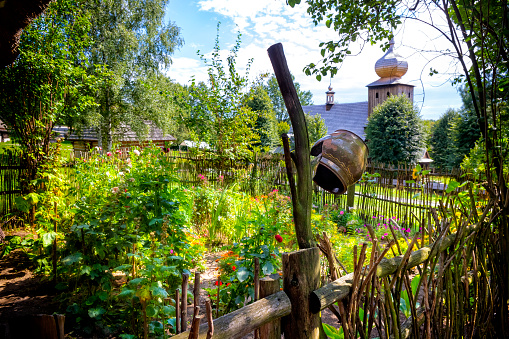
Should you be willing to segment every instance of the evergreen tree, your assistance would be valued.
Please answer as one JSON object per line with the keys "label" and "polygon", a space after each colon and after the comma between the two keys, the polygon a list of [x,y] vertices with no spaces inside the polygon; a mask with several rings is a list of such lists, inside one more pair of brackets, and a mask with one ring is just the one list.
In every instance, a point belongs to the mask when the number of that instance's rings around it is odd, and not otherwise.
{"label": "evergreen tree", "polygon": [[423,142],[423,138],[421,122],[418,113],[407,98],[403,95],[399,96],[391,96],[386,101],[375,108],[373,113],[368,120],[366,131],[366,137],[369,150],[369,156],[375,161],[385,163],[416,163],[422,152]]}
{"label": "evergreen tree", "polygon": [[452,123],[460,116],[454,109],[449,109],[443,114],[433,127],[429,141],[430,145],[430,155],[433,160],[433,165],[438,168],[450,168],[454,166],[455,162],[456,146],[454,142],[453,136]]}

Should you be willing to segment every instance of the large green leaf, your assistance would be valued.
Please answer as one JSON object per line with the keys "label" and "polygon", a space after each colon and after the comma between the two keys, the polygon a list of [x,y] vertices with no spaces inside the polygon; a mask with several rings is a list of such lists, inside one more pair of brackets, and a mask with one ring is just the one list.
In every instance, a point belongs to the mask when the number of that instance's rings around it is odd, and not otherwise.
{"label": "large green leaf", "polygon": [[68,256],[63,259],[62,258],[62,263],[67,266],[80,261],[83,257],[83,255],[79,252],[78,252]]}
{"label": "large green leaf", "polygon": [[158,311],[154,306],[150,305],[149,304],[146,308],[146,313],[147,317],[153,317],[157,315]]}
{"label": "large green leaf", "polygon": [[237,271],[236,275],[237,275],[238,280],[241,282],[245,281],[249,277],[250,273],[245,267],[240,267]]}
{"label": "large green leaf", "polygon": [[88,310],[88,315],[92,318],[100,318],[102,314],[103,314],[107,311],[104,308],[100,307],[96,308],[93,308]]}
{"label": "large green leaf", "polygon": [[42,235],[43,242],[43,246],[46,247],[51,246],[56,238],[56,232],[47,232]]}

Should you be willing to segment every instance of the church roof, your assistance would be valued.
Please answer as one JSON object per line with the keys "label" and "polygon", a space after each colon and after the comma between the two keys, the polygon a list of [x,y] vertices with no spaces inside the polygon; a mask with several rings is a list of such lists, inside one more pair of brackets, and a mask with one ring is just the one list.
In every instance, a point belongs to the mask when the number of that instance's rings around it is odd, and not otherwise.
{"label": "church roof", "polygon": [[326,111],[326,105],[316,105],[302,106],[304,112],[313,116],[319,114],[323,119],[327,127],[327,134],[330,134],[339,129],[343,129],[348,130],[356,134],[364,140],[365,138],[364,128],[367,124],[368,112],[368,101],[364,102],[334,104],[329,111]]}

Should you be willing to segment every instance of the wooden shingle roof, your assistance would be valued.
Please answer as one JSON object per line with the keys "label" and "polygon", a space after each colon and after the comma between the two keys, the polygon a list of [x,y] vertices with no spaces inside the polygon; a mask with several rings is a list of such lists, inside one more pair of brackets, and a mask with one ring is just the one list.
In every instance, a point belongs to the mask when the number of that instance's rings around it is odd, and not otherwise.
{"label": "wooden shingle roof", "polygon": [[319,114],[323,119],[327,127],[327,134],[330,134],[339,129],[342,129],[350,131],[356,134],[364,140],[365,136],[364,129],[367,124],[368,112],[368,101],[364,102],[334,104],[328,112],[326,109],[326,105],[316,105],[302,106],[304,112],[313,116]]}

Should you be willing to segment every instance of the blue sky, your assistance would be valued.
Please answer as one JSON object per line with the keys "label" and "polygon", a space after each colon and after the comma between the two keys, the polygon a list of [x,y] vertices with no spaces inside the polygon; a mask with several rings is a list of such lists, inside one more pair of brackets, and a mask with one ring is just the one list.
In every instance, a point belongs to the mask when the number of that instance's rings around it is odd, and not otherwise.
{"label": "blue sky", "polygon": [[[167,18],[181,28],[181,34],[185,41],[185,45],[173,55],[173,65],[169,68],[168,76],[182,84],[187,84],[193,75],[198,80],[206,81],[206,68],[196,53],[199,49],[205,56],[209,55],[214,46],[217,22],[221,22],[219,35],[221,48],[225,55],[234,43],[238,32],[242,33],[242,42],[237,61],[237,67],[242,70],[250,58],[254,59],[250,74],[252,78],[262,73],[273,71],[266,51],[272,44],[282,42],[290,70],[294,74],[302,89],[312,91],[315,104],[325,104],[325,95],[330,79],[323,79],[320,83],[312,76],[307,76],[302,72],[305,65],[320,60],[319,42],[334,39],[335,33],[324,26],[315,27],[306,12],[306,6],[302,5],[292,8],[286,5],[286,0],[177,0],[172,0],[167,7]],[[408,22],[396,32],[396,51],[408,61],[409,71],[403,78],[407,83],[415,85],[414,102],[424,119],[437,119],[449,108],[461,108],[461,100],[455,88],[450,85],[450,77],[458,70],[454,60],[433,51],[444,51],[449,47],[446,42],[426,26],[420,26],[414,22]],[[335,100],[341,103],[367,101],[367,90],[366,85],[378,79],[374,69],[375,63],[384,53],[379,46],[367,46],[352,45],[353,55],[347,58],[331,82],[335,95]],[[431,66],[440,73],[432,77],[428,75]]]}

